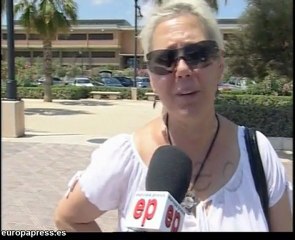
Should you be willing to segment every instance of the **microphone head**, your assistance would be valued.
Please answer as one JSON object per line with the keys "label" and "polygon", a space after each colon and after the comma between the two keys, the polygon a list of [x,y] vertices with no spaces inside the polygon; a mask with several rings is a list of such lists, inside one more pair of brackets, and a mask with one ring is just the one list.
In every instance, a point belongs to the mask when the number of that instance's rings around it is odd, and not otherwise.
{"label": "microphone head", "polygon": [[169,145],[165,145],[159,147],[154,153],[150,162],[147,174],[146,181],[146,191],[166,191],[170,193],[175,199],[178,203],[182,202],[188,189],[192,173],[192,162],[190,158],[182,151],[174,146]]}

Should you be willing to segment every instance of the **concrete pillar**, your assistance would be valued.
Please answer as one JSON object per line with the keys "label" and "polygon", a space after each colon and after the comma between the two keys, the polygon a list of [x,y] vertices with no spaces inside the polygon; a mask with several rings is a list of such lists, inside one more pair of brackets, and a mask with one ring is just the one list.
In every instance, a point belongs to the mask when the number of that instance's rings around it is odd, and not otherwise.
{"label": "concrete pillar", "polygon": [[131,99],[133,100],[137,100],[137,88],[133,87],[131,87]]}
{"label": "concrete pillar", "polygon": [[1,110],[2,108],[1,117],[2,137],[11,138],[21,137],[25,135],[25,129],[24,108],[24,102],[22,101],[2,100],[1,103]]}

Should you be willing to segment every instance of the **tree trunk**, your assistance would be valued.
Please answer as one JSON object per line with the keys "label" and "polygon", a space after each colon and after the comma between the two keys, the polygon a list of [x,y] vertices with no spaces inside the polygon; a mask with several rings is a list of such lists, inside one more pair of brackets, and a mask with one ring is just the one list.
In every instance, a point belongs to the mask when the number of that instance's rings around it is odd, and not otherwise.
{"label": "tree trunk", "polygon": [[45,76],[44,89],[44,102],[52,102],[52,95],[51,91],[52,79],[52,44],[51,40],[45,40],[43,41],[44,55],[44,72]]}

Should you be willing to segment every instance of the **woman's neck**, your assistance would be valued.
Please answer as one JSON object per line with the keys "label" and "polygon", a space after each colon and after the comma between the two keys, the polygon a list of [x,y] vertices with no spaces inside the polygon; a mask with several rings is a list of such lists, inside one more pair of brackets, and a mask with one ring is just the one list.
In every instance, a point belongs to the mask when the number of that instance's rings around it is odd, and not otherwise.
{"label": "woman's neck", "polygon": [[170,138],[170,144],[177,146],[189,154],[193,158],[195,158],[195,161],[199,161],[198,157],[202,158],[208,146],[214,137],[217,129],[217,121],[215,111],[207,114],[193,120],[190,119],[188,120],[179,119],[172,114],[168,114],[168,118],[167,125],[168,123],[167,134],[167,139],[169,143],[169,136]]}
{"label": "woman's neck", "polygon": [[168,123],[167,121],[168,127],[167,131],[168,130],[171,137],[172,143],[176,142],[180,141],[185,140],[197,141],[200,139],[204,139],[213,135],[216,129],[217,125],[216,115],[215,112],[211,112],[194,119],[181,119],[176,117],[172,114],[168,114]]}

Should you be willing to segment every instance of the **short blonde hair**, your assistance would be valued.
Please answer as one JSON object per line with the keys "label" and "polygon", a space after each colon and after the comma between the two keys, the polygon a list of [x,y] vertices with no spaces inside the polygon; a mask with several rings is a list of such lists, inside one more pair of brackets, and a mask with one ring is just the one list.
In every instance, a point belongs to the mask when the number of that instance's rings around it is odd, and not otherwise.
{"label": "short blonde hair", "polygon": [[223,38],[218,26],[216,19],[212,10],[205,0],[164,0],[162,5],[160,6],[155,5],[151,13],[145,20],[145,24],[141,31],[139,36],[141,40],[141,44],[144,52],[144,59],[146,60],[147,53],[151,51],[152,45],[151,47],[152,42],[153,32],[158,24],[162,21],[173,17],[178,16],[184,13],[188,13],[197,17],[202,25],[206,32],[205,33],[208,39],[216,41],[218,46],[220,50],[224,50]]}

